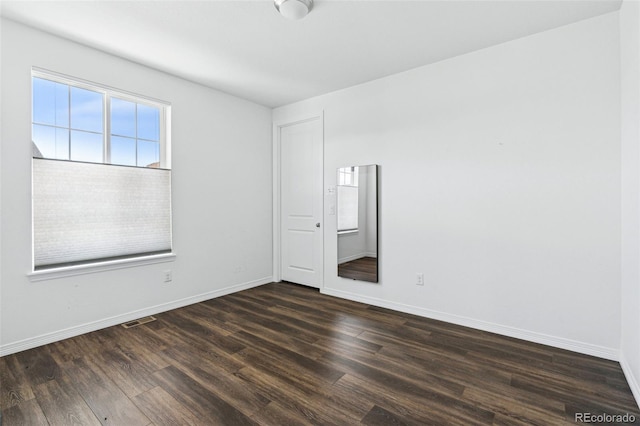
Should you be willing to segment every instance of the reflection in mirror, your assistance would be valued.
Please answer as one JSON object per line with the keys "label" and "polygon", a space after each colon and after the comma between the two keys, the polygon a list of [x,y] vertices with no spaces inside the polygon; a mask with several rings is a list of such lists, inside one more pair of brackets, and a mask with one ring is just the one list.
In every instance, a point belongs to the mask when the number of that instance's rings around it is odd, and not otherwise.
{"label": "reflection in mirror", "polygon": [[354,166],[339,168],[337,172],[337,184],[336,188],[337,202],[336,214],[337,218],[338,264],[338,276],[361,281],[378,282],[378,243],[377,196],[378,190],[377,165],[368,165],[366,166]]}

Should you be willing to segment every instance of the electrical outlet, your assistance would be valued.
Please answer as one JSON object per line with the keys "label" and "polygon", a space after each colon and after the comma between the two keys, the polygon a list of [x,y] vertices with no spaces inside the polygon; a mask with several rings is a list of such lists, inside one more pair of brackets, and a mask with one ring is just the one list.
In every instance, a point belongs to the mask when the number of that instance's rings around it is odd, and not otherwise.
{"label": "electrical outlet", "polygon": [[172,272],[171,270],[168,270],[164,271],[164,282],[167,283],[171,282],[172,280]]}
{"label": "electrical outlet", "polygon": [[422,273],[417,273],[416,276],[416,285],[421,286],[425,285],[424,284],[424,274]]}

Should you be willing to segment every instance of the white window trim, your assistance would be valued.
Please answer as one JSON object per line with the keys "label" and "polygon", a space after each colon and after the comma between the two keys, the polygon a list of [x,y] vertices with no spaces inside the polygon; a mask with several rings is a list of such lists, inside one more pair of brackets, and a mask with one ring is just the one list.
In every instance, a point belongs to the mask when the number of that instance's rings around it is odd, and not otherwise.
{"label": "white window trim", "polygon": [[87,274],[147,265],[170,262],[175,261],[176,255],[173,251],[172,253],[134,257],[109,261],[104,261],[86,264],[62,267],[47,269],[31,272],[27,274],[31,282],[36,282]]}

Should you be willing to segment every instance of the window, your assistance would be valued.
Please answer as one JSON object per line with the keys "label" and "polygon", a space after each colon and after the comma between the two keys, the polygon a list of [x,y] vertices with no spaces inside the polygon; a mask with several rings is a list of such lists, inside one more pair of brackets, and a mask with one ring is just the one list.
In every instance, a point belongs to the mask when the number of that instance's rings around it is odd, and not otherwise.
{"label": "window", "polygon": [[358,167],[353,166],[351,167],[338,168],[338,186],[351,186],[358,187]]}
{"label": "window", "polygon": [[358,167],[345,167],[338,169],[338,177],[337,194],[338,200],[337,225],[337,229],[339,233],[357,232],[358,228],[358,200],[359,196],[358,185]]}
{"label": "window", "polygon": [[33,157],[32,170],[34,271],[138,257],[171,252],[171,175],[166,131],[169,109],[168,104],[35,69],[32,73],[32,143]]}
{"label": "window", "polygon": [[110,160],[112,164],[118,164],[145,167],[160,167],[160,108],[112,97],[110,110],[111,118],[111,141]]}
{"label": "window", "polygon": [[146,167],[167,167],[166,158],[161,158],[164,128],[165,105],[110,90],[41,73],[33,73],[33,106],[32,131],[35,156],[44,158]]}

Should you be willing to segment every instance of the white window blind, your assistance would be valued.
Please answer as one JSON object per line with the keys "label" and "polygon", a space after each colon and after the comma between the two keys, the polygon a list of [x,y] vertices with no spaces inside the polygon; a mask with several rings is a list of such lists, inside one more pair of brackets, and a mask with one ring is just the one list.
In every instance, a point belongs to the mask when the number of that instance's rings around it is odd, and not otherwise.
{"label": "white window blind", "polygon": [[166,169],[134,167],[33,158],[33,228],[34,270],[88,263],[138,256],[171,252],[171,171]]}
{"label": "white window blind", "polygon": [[358,186],[346,186],[338,185],[337,188],[338,207],[337,216],[337,226],[338,232],[358,229]]}

